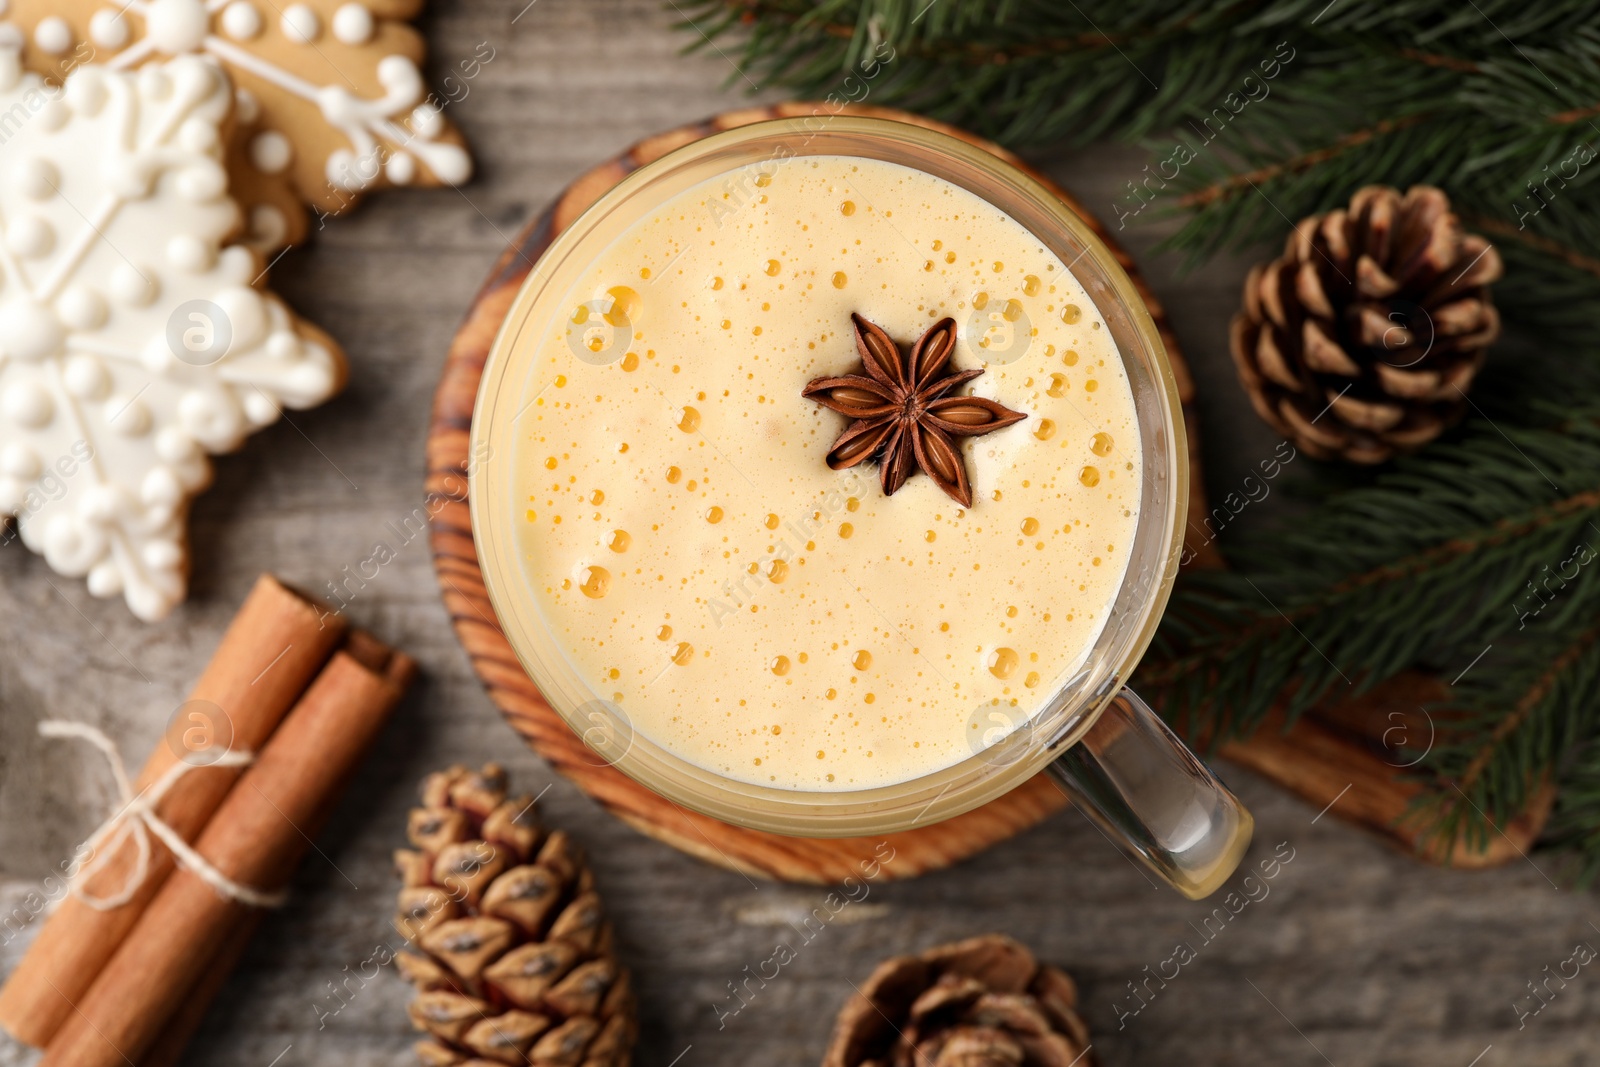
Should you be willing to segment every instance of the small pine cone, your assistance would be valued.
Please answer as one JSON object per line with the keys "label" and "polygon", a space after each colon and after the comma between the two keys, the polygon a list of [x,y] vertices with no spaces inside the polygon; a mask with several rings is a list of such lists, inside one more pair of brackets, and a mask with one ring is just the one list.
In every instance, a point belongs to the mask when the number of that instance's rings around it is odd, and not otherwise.
{"label": "small pine cone", "polygon": [[538,1067],[629,1067],[636,1031],[631,981],[614,956],[611,929],[582,854],[565,832],[543,832],[529,797],[508,797],[505,771],[492,763],[476,773],[459,766],[428,776],[421,788],[423,807],[411,811],[407,833],[413,848],[394,853],[401,881],[395,925],[417,951],[397,956],[397,969],[418,991],[408,1011],[415,1027],[430,1035],[414,1049],[427,1067],[491,1067],[534,1063]]}
{"label": "small pine cone", "polygon": [[1501,325],[1487,288],[1504,270],[1498,253],[1483,237],[1463,232],[1446,195],[1434,186],[1415,186],[1403,195],[1390,187],[1368,186],[1356,192],[1347,208],[1304,219],[1289,237],[1283,256],[1251,270],[1244,285],[1244,307],[1232,322],[1231,347],[1239,376],[1259,416],[1308,455],[1374,465],[1433,440],[1465,411],[1466,393]]}
{"label": "small pine cone", "polygon": [[1062,970],[1039,964],[1028,950],[1008,937],[989,935],[934,948],[915,956],[895,957],[881,964],[840,1013],[822,1067],[1094,1067],[1087,1028],[1076,1013],[1077,995],[1074,983]]}

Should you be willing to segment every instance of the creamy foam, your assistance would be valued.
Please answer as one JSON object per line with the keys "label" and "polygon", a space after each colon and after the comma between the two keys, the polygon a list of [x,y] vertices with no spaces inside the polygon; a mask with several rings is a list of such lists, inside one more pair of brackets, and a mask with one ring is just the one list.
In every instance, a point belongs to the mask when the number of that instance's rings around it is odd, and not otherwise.
{"label": "creamy foam", "polygon": [[[526,502],[518,537],[525,577],[556,637],[597,694],[618,703],[640,734],[696,765],[748,783],[815,791],[860,789],[908,780],[961,761],[995,738],[987,711],[1001,707],[1013,721],[1037,710],[1083,660],[1123,579],[1136,522],[1141,474],[1136,415],[1124,367],[1096,309],[1067,267],[1016,221],[967,191],[921,171],[855,157],[809,157],[719,177],[687,191],[632,227],[598,258],[569,296],[575,319],[542,341],[518,429],[517,486]],[[890,499],[881,495],[875,464],[834,473],[823,459],[848,420],[800,396],[813,377],[857,372],[851,312],[881,325],[903,348],[948,314],[962,329],[951,367],[988,369],[962,391],[995,399],[1029,418],[983,437],[959,441],[974,490],[969,511],[917,473]]]}

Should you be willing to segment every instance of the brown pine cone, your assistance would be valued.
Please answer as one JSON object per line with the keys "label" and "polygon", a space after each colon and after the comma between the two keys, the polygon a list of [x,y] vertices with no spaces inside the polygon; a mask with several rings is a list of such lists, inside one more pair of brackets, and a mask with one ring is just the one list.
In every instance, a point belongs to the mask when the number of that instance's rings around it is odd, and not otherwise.
{"label": "brown pine cone", "polygon": [[397,968],[419,990],[408,1011],[414,1025],[431,1037],[415,1046],[420,1059],[431,1067],[535,1064],[539,1067],[629,1067],[636,1031],[630,978],[613,955],[612,933],[582,854],[565,833],[542,831],[530,797],[508,798],[505,772],[490,763],[477,773],[458,766],[428,776],[421,788],[423,807],[411,810],[407,834],[415,849],[396,851],[395,862],[403,882],[394,925],[420,952],[397,955]]}
{"label": "brown pine cone", "polygon": [[1239,376],[1259,416],[1308,455],[1371,464],[1431,441],[1466,410],[1466,393],[1501,325],[1486,286],[1502,274],[1501,258],[1485,238],[1463,232],[1444,192],[1431,186],[1415,186],[1403,195],[1389,187],[1367,186],[1353,196],[1348,207],[1303,220],[1289,237],[1283,256],[1251,270],[1244,285],[1244,307],[1232,322],[1231,345]]}
{"label": "brown pine cone", "polygon": [[1028,950],[1007,936],[987,935],[931,949],[918,955],[893,958],[881,964],[841,1011],[822,1067],[1094,1067],[1087,1028],[1076,1013],[1077,987],[1063,971],[1038,963]]}

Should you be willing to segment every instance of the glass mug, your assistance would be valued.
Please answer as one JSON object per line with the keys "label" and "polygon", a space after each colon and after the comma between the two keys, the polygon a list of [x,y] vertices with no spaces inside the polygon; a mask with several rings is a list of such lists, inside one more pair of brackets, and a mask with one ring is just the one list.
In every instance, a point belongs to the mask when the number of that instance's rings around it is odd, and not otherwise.
{"label": "glass mug", "polygon": [[[706,137],[642,167],[613,188],[552,242],[518,293],[486,362],[472,424],[470,492],[472,525],[488,593],[512,648],[547,701],[605,762],[674,802],[729,823],[792,836],[835,837],[888,833],[936,823],[992,800],[1047,769],[1094,820],[1180,893],[1197,900],[1218,888],[1236,868],[1250,840],[1254,821],[1242,805],[1124,683],[1152,639],[1177,571],[1190,473],[1175,380],[1153,321],[1127,275],[1088,226],[1041,184],[991,153],[940,132],[889,120],[841,115],[760,122]],[[975,710],[980,736],[995,739],[956,764],[901,783],[851,791],[815,792],[767,787],[729,779],[684,760],[634,730],[624,711],[591,688],[553,635],[519,564],[516,420],[538,389],[533,370],[541,341],[573,313],[570,294],[578,274],[622,233],[667,200],[704,180],[746,167],[756,175],[809,155],[865,157],[915,168],[967,189],[1013,217],[1065,263],[1094,300],[1123,358],[1135,404],[1145,474],[1128,570],[1101,631],[1080,668],[1035,714],[1018,724],[1006,720],[1004,707]]]}

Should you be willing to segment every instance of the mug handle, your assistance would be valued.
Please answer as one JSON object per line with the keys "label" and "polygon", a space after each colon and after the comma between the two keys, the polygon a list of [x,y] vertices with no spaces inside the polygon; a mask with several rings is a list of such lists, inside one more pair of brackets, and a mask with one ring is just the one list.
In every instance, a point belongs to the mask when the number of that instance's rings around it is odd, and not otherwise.
{"label": "mug handle", "polygon": [[1142,699],[1125,686],[1109,703],[1088,733],[1047,767],[1080,808],[1146,866],[1190,900],[1204,899],[1222,885],[1237,868],[1253,835],[1253,819],[1248,811]]}

